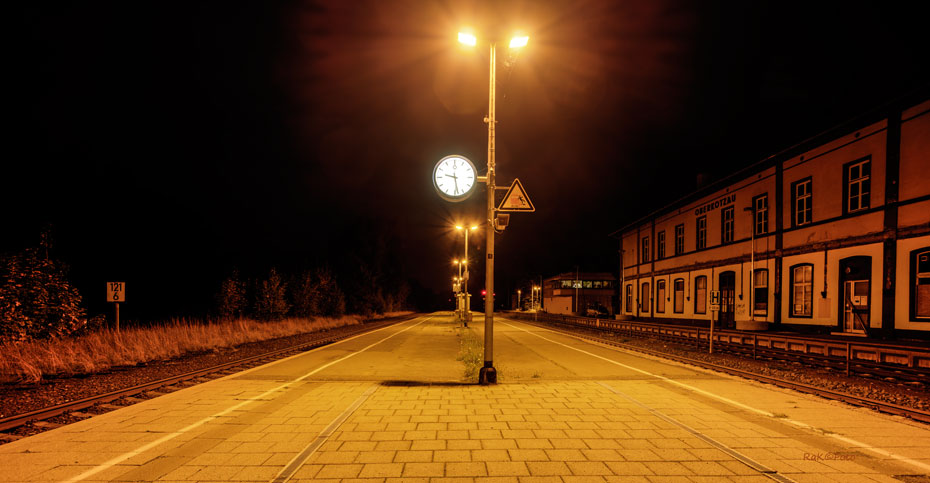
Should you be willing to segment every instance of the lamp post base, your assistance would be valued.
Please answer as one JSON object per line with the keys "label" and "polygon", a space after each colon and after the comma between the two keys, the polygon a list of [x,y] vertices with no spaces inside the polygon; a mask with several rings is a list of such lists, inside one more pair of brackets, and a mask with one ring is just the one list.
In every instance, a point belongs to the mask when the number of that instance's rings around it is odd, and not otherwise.
{"label": "lamp post base", "polygon": [[479,384],[484,385],[497,384],[497,376],[495,368],[493,366],[491,361],[485,361],[485,366],[479,370]]}

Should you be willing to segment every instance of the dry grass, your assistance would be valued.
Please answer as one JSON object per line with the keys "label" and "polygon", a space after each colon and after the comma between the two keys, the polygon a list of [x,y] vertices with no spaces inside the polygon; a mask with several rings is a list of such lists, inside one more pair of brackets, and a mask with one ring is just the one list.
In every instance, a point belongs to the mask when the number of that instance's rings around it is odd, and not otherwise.
{"label": "dry grass", "polygon": [[266,340],[327,329],[360,324],[363,320],[355,316],[347,316],[340,318],[318,318],[314,319],[292,318],[271,322],[264,322],[247,319],[208,322],[178,319],[153,327],[123,329],[120,333],[107,329],[79,337],[50,340],[0,344],[0,382],[37,382],[46,376],[89,374],[104,371],[115,366],[123,366],[168,359],[185,354],[227,348],[245,343]]}
{"label": "dry grass", "polygon": [[460,339],[460,350],[456,360],[462,361],[464,365],[464,379],[467,381],[476,381],[481,367],[483,367],[483,340],[477,335],[473,329],[457,327],[456,332]]}

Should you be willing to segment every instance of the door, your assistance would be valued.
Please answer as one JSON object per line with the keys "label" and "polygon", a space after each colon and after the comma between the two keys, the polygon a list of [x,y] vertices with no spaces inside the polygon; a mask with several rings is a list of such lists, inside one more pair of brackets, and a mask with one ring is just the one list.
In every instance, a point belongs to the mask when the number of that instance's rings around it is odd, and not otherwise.
{"label": "door", "polygon": [[870,289],[871,257],[863,256],[857,256],[844,259],[840,261],[840,286],[843,292],[841,298],[840,327],[843,332],[854,334],[867,334],[870,322]]}
{"label": "door", "polygon": [[720,273],[718,286],[720,293],[720,308],[719,317],[720,327],[731,329],[735,327],[734,315],[735,295],[735,271],[728,271]]}

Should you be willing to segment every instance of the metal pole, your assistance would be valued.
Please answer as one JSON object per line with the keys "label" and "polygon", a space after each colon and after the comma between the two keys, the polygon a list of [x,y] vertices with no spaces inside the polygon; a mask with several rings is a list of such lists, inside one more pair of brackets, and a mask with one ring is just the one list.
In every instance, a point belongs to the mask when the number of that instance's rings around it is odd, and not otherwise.
{"label": "metal pole", "polygon": [[464,293],[463,297],[464,301],[463,314],[464,326],[467,327],[470,311],[468,289],[468,279],[469,275],[468,270],[468,235],[469,227],[464,225],[465,235],[465,251],[464,255],[465,259],[463,263],[465,264],[465,271],[463,289],[464,287]]}
{"label": "metal pole", "polygon": [[119,302],[115,302],[115,324],[116,332],[119,333],[120,331],[120,325],[119,306]]}
{"label": "metal pole", "polygon": [[487,239],[486,282],[485,327],[484,365],[479,372],[479,383],[483,385],[496,384],[496,371],[493,365],[493,323],[494,301],[494,254],[495,186],[495,103],[496,63],[496,45],[491,42],[490,51],[489,111],[487,120],[488,126],[487,204],[487,224],[488,228]]}
{"label": "metal pole", "polygon": [[710,323],[709,340],[709,353],[712,354],[713,352],[714,328],[715,322],[715,318],[717,311],[712,310],[712,315]]}
{"label": "metal pole", "polygon": [[[464,310],[463,312],[464,304],[464,298],[463,294],[464,280],[462,276],[462,266],[463,262],[460,260],[458,264],[459,266],[459,280],[458,278],[459,286],[459,292],[457,295],[457,299],[458,303],[457,312],[459,313],[459,317],[464,317]],[[467,237],[467,231],[466,234]],[[467,258],[467,252],[466,255]]]}
{"label": "metal pole", "polygon": [[575,287],[575,315],[578,315],[578,286],[581,285],[581,281],[578,280],[578,265],[575,265],[575,279],[572,283]]}
{"label": "metal pole", "polygon": [[754,262],[755,242],[754,238],[755,228],[755,212],[754,207],[751,211],[752,216],[751,233],[751,265],[750,288],[749,300],[750,322],[754,321],[754,304],[753,306],[755,277]]}

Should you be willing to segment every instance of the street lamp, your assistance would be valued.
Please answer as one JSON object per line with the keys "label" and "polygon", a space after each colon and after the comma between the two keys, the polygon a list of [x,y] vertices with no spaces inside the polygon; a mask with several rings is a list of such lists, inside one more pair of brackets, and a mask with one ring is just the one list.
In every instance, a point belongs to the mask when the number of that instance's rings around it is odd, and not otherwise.
{"label": "street lamp", "polygon": [[454,278],[456,282],[458,289],[456,292],[456,313],[461,317],[462,305],[461,299],[462,295],[462,284],[463,280],[462,273],[462,267],[464,260],[453,259],[453,264],[458,265],[459,273],[457,278]]}
{"label": "street lamp", "polygon": [[462,265],[465,267],[463,284],[464,302],[464,324],[467,328],[467,324],[470,318],[470,296],[468,292],[467,287],[469,276],[467,261],[468,261],[468,233],[475,230],[479,227],[475,224],[467,229],[461,225],[456,225],[456,230],[460,231],[464,231],[465,237],[465,254],[463,259],[460,264],[460,270]]}
{"label": "street lamp", "polygon": [[[496,165],[495,158],[495,128],[496,120],[495,115],[496,93],[496,41],[490,41],[489,46],[490,57],[489,92],[489,111],[485,121],[488,125],[488,147],[487,176],[478,179],[487,183],[487,246],[486,272],[485,327],[484,356],[484,365],[479,372],[479,383],[483,385],[496,383],[496,372],[493,365],[494,265],[495,189],[496,191],[495,178]],[[461,31],[458,35],[459,42],[465,45],[472,46],[477,46],[477,37],[473,34]],[[509,48],[514,49],[524,47],[528,42],[528,36],[518,35],[510,39]]]}

